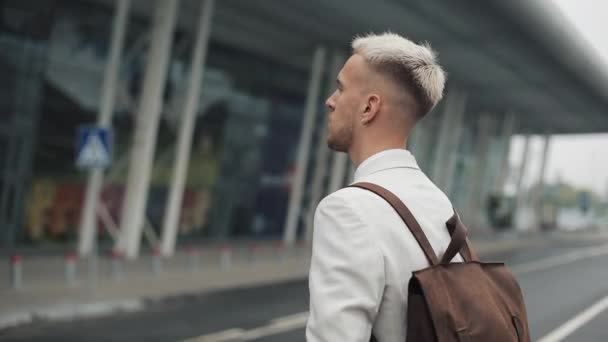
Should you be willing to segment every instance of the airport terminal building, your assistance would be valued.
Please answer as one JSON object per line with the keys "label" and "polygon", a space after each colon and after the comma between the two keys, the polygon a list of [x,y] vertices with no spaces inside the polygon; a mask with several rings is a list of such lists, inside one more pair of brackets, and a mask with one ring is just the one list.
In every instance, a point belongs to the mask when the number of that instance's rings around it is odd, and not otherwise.
{"label": "airport terminal building", "polygon": [[[141,247],[158,245],[169,256],[180,241],[238,239],[283,239],[288,243],[311,237],[311,217],[321,197],[349,183],[354,171],[346,155],[330,152],[325,145],[325,98],[333,91],[335,76],[349,53],[349,43],[356,34],[391,30],[417,41],[428,41],[437,52],[449,78],[445,99],[418,125],[408,145],[423,170],[451,199],[474,231],[488,230],[499,224],[489,212],[493,199],[502,197],[507,182],[513,184],[512,207],[541,206],[540,195],[522,196],[521,179],[527,165],[528,142],[518,165],[508,165],[510,139],[514,134],[543,136],[545,156],[552,134],[608,132],[608,79],[597,59],[565,23],[559,12],[546,8],[543,1],[497,1],[432,2],[421,0],[396,1],[284,0],[255,1],[227,0],[0,0],[0,247],[58,245],[77,246],[83,256],[90,252],[94,236],[136,258]],[[112,162],[105,172],[77,168],[79,129],[93,125],[112,129]],[[535,182],[542,183],[545,159]]]}

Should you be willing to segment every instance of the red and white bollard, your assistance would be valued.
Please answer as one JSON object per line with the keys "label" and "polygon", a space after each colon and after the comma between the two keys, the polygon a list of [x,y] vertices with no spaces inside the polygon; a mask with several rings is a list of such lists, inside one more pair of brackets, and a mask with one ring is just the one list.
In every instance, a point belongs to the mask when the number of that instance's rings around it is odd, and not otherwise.
{"label": "red and white bollard", "polygon": [[189,246],[187,249],[188,253],[188,257],[190,270],[193,274],[200,270],[200,256],[201,254],[199,249],[193,246]]}
{"label": "red and white bollard", "polygon": [[11,271],[10,277],[11,285],[12,289],[18,290],[22,288],[22,257],[18,254],[13,254],[10,259],[10,273]]}
{"label": "red and white bollard", "polygon": [[76,253],[74,252],[68,252],[65,256],[65,268],[64,273],[66,284],[69,287],[74,287],[76,282],[77,265],[76,262]]}
{"label": "red and white bollard", "polygon": [[153,251],[152,262],[152,271],[154,275],[160,275],[162,272],[162,258],[160,248],[156,247]]}
{"label": "red and white bollard", "polygon": [[111,270],[110,269],[111,274],[111,278],[112,277],[114,281],[116,281],[120,280],[122,272],[122,255],[119,250],[115,250],[113,249],[111,253],[111,266],[110,264]]}
{"label": "red and white bollard", "polygon": [[232,247],[228,245],[223,245],[220,249],[220,266],[221,270],[226,271],[228,271],[232,266]]}

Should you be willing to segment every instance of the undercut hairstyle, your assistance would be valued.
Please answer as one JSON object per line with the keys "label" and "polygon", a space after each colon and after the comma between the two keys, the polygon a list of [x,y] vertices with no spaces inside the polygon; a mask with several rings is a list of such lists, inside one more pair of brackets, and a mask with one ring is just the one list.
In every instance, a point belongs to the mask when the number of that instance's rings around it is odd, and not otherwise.
{"label": "undercut hairstyle", "polygon": [[356,36],[352,43],[353,53],[361,55],[375,70],[390,77],[400,86],[412,94],[416,102],[416,107],[415,111],[418,118],[422,118],[442,99],[446,78],[446,74],[438,63],[436,52],[426,43],[419,45],[397,34],[388,32],[381,34],[369,34],[365,36]]}

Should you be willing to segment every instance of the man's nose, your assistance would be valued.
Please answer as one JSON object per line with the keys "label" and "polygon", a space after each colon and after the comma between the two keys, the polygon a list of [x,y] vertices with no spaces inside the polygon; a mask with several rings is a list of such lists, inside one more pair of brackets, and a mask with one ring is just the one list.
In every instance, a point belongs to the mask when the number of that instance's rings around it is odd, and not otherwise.
{"label": "man's nose", "polygon": [[331,111],[333,111],[335,107],[332,100],[332,97],[329,97],[325,102],[326,107]]}

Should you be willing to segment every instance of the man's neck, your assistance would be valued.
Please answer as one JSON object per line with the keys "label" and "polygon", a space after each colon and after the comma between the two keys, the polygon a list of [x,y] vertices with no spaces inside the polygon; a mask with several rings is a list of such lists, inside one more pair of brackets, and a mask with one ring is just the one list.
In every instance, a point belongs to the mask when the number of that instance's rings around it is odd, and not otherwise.
{"label": "man's neck", "polygon": [[406,148],[407,144],[407,136],[404,142],[402,139],[391,139],[377,140],[372,143],[368,143],[362,142],[359,144],[354,144],[348,153],[351,160],[355,167],[357,167],[367,159],[372,156],[383,151],[393,149],[402,149]]}

